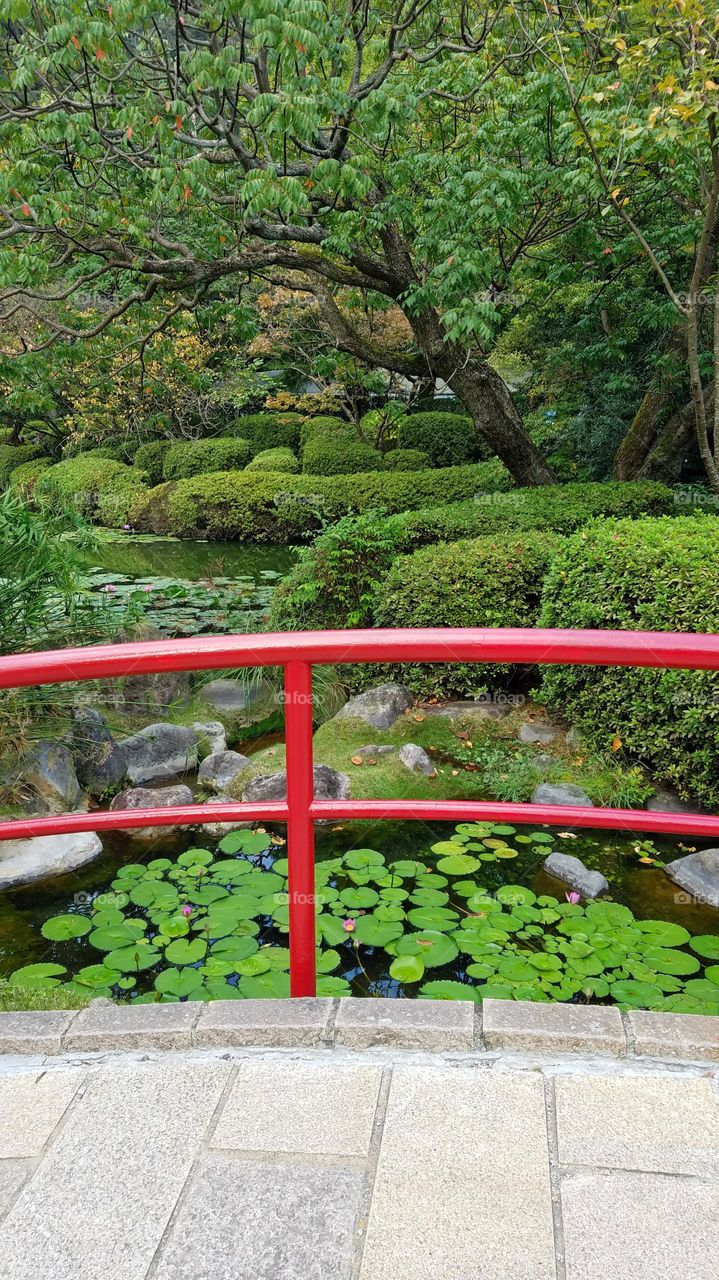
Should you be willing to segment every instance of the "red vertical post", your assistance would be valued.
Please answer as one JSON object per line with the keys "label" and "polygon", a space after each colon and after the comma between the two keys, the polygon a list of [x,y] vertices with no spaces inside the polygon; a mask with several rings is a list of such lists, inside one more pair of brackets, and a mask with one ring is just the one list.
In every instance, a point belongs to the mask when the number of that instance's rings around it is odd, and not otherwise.
{"label": "red vertical post", "polygon": [[315,921],[314,826],[310,811],[313,795],[313,759],[312,668],[307,662],[293,660],[287,663],[285,669],[285,721],[288,816],[287,830],[288,850],[289,934],[290,964],[290,992],[293,997],[315,996],[316,992],[315,949]]}

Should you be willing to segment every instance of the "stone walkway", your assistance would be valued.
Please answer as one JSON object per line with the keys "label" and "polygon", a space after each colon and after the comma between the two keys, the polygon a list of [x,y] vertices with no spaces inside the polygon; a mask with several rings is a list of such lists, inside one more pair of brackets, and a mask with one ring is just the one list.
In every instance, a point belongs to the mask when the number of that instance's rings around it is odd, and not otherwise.
{"label": "stone walkway", "polygon": [[438,1054],[382,1049],[320,1049],[211,1049],[0,1058],[0,1278],[7,1280],[401,1280],[715,1280],[719,1270],[719,1064],[483,1052]]}

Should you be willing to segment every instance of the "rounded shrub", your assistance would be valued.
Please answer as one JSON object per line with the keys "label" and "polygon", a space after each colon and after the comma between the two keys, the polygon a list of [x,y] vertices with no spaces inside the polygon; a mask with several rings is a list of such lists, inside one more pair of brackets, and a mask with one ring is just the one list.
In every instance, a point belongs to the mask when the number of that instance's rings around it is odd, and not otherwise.
{"label": "rounded shrub", "polygon": [[252,447],[247,439],[228,437],[219,437],[211,440],[180,442],[172,445],[166,452],[163,465],[163,473],[165,480],[176,480],[206,473],[243,469],[252,456]]}
{"label": "rounded shrub", "polygon": [[457,414],[437,411],[409,414],[398,420],[396,429],[398,449],[416,449],[426,453],[429,457],[433,466],[440,467],[453,466],[488,457],[490,452],[482,440],[470,418]]}
{"label": "rounded shrub", "polygon": [[404,448],[398,448],[384,455],[384,466],[386,470],[397,471],[414,471],[426,469],[432,465],[428,454],[418,449]]}
{"label": "rounded shrub", "polygon": [[[551,533],[533,531],[433,545],[396,559],[374,594],[374,616],[377,627],[530,627],[536,625],[540,608],[543,581],[552,559],[561,545],[561,538]],[[424,696],[468,694],[496,686],[513,671],[509,665],[452,663],[450,650],[443,665],[417,664],[402,669],[401,681]]]}
{"label": "rounded shrub", "polygon": [[291,449],[282,447],[264,450],[257,454],[246,466],[245,471],[253,471],[281,473],[299,473],[299,461]]}
{"label": "rounded shrub", "polygon": [[225,434],[250,440],[254,453],[277,447],[287,447],[297,453],[300,445],[300,428],[305,420],[304,415],[294,412],[276,413],[265,411],[240,417]]}
{"label": "rounded shrub", "polygon": [[0,488],[7,488],[11,474],[16,468],[27,462],[33,461],[42,455],[42,450],[40,446],[30,444],[22,445],[13,445],[2,443],[0,447]]}
{"label": "rounded shrub", "polygon": [[330,476],[337,475],[348,475],[382,469],[383,457],[379,451],[355,438],[342,434],[332,438],[326,438],[322,435],[313,435],[303,447],[302,456],[303,473],[310,475]]}
{"label": "rounded shrub", "polygon": [[[719,518],[703,515],[690,517],[596,522],[566,541],[547,575],[540,621],[542,626],[703,633],[719,633]],[[719,806],[719,673],[674,670],[576,666],[544,669],[541,695],[580,728],[586,741],[600,748],[623,748],[649,765],[655,778],[672,782],[684,796],[692,794],[711,809]]]}
{"label": "rounded shrub", "polygon": [[26,496],[30,495],[33,491],[38,478],[42,471],[52,466],[52,459],[45,457],[40,457],[30,461],[26,462],[15,468],[10,474],[8,483],[10,488],[18,491]]}
{"label": "rounded shrub", "polygon": [[353,440],[358,440],[357,431],[350,423],[335,416],[325,415],[318,415],[304,419],[300,431],[300,445],[302,452],[310,440],[321,438],[330,442],[340,436]]}
{"label": "rounded shrub", "polygon": [[511,476],[497,459],[472,466],[406,473],[369,472],[352,475],[326,476],[239,472],[235,471],[198,476],[159,486],[142,497],[133,510],[133,521],[144,530],[187,537],[202,536],[212,539],[279,543],[306,536],[328,522],[353,512],[358,514],[378,509],[389,513],[469,499],[476,491],[510,487]]}
{"label": "rounded shrub", "polygon": [[165,457],[172,445],[172,440],[157,440],[140,445],[136,450],[134,459],[135,465],[146,473],[151,484],[155,485],[162,482],[164,461]]}
{"label": "rounded shrub", "polygon": [[37,480],[34,493],[51,507],[59,510],[72,508],[91,518],[95,517],[102,523],[110,526],[125,523],[130,506],[146,489],[146,478],[143,471],[89,452],[64,460],[42,472]]}

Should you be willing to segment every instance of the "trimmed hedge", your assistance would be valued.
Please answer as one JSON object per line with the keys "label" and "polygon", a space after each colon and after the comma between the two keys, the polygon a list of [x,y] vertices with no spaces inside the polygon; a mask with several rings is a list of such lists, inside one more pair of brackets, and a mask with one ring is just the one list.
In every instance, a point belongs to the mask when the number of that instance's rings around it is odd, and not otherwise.
{"label": "trimmed hedge", "polygon": [[40,446],[29,444],[16,446],[3,443],[0,446],[0,488],[6,488],[10,480],[11,473],[18,467],[25,463],[32,461],[40,457],[43,451]]}
{"label": "trimmed hedge", "polygon": [[399,449],[416,449],[427,453],[433,466],[444,467],[459,465],[488,457],[489,451],[470,418],[456,414],[438,411],[410,413],[397,421],[397,444]]}
{"label": "trimmed hedge", "polygon": [[250,460],[253,451],[250,443],[247,439],[228,437],[220,437],[210,440],[179,442],[172,445],[166,452],[163,465],[163,475],[165,480],[177,480],[210,472],[228,471],[244,467]]}
{"label": "trimmed hedge", "polygon": [[282,413],[261,412],[254,414],[241,416],[226,434],[250,440],[255,453],[276,447],[288,447],[294,452],[299,452],[300,442],[300,428],[305,420],[304,415],[292,412]]}
{"label": "trimmed hedge", "polygon": [[26,462],[17,467],[10,473],[9,482],[9,487],[18,490],[26,496],[33,492],[39,474],[54,464],[49,457],[39,457],[33,460]]}
{"label": "trimmed hedge", "polygon": [[372,596],[396,556],[429,544],[516,530],[547,529],[562,533],[571,532],[598,514],[633,515],[660,514],[673,511],[673,491],[659,484],[645,482],[621,484],[578,484],[483,495],[476,500],[383,517],[377,512],[346,518],[322,533],[306,551],[272,596],[272,629],[314,629],[373,624]]}
{"label": "trimmed hedge", "polygon": [[386,470],[397,471],[413,471],[425,469],[431,467],[431,461],[428,454],[418,449],[404,448],[398,448],[385,455],[384,464]]}
{"label": "trimmed hedge", "polygon": [[186,537],[201,535],[213,540],[233,539],[260,542],[285,542],[315,532],[324,522],[335,520],[352,511],[357,513],[380,509],[396,512],[446,501],[466,499],[479,490],[508,488],[512,478],[498,460],[472,466],[406,473],[370,472],[347,476],[272,475],[243,472],[219,472],[160,486],[143,496],[132,511],[136,525],[158,533],[171,533]]}
{"label": "trimmed hedge", "polygon": [[138,447],[135,453],[134,460],[135,465],[146,473],[151,484],[155,485],[162,482],[164,461],[167,454],[173,443],[171,440],[159,440],[146,443]]}
{"label": "trimmed hedge", "polygon": [[299,461],[291,449],[280,447],[264,450],[257,454],[245,467],[245,471],[253,471],[295,474],[299,472]]}
{"label": "trimmed hedge", "polygon": [[43,471],[36,483],[35,494],[57,510],[71,507],[83,514],[111,527],[126,522],[130,507],[146,491],[145,474],[137,468],[88,452],[65,460]]}
{"label": "trimmed hedge", "polygon": [[[556,535],[536,530],[430,546],[395,560],[374,597],[374,619],[379,627],[531,627],[537,624],[544,576],[563,539]],[[399,680],[424,696],[467,695],[497,687],[514,670],[510,664],[480,664],[452,663],[448,652],[449,663],[403,666]]]}
{"label": "trimmed hedge", "polygon": [[[542,626],[710,633],[719,633],[719,518],[707,515],[688,517],[597,522],[568,540],[551,567],[545,586],[540,622]],[[628,752],[648,763],[655,777],[672,782],[687,799],[692,794],[713,810],[719,805],[719,673],[579,666],[548,668],[543,673],[542,696],[578,725],[587,741],[601,748],[616,746],[617,737]]]}
{"label": "trimmed hedge", "polygon": [[300,445],[302,452],[311,439],[321,438],[332,441],[339,436],[344,436],[352,440],[358,440],[357,432],[348,421],[330,415],[318,415],[304,420],[300,429]]}
{"label": "trimmed hedge", "polygon": [[339,434],[333,438],[328,438],[323,435],[313,435],[303,447],[302,456],[302,469],[305,474],[326,476],[355,474],[375,470],[381,470],[383,466],[383,455],[371,446],[354,437]]}

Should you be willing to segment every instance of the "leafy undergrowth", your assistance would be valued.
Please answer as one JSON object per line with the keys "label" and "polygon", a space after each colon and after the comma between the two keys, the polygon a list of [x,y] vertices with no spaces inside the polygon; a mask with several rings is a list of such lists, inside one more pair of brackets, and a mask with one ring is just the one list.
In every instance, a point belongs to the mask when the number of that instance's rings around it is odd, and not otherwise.
{"label": "leafy undergrowth", "polygon": [[88,989],[84,992],[74,988],[70,984],[54,986],[33,980],[27,983],[0,979],[0,1012],[14,1012],[60,1010],[81,1008],[93,998],[93,992]]}
{"label": "leafy undergrowth", "polygon": [[[540,858],[555,839],[545,831],[519,832],[509,825],[465,823],[417,859],[388,859],[375,849],[355,849],[317,864],[317,946],[318,994],[327,996],[360,994],[479,1000],[485,997],[546,1001],[611,1002],[622,1007],[719,1014],[719,957],[719,936],[692,936],[683,926],[658,920],[637,920],[627,906],[606,900],[583,904],[536,893],[522,885],[507,883],[492,892],[482,885],[483,868],[524,856]],[[288,996],[289,992],[287,861],[277,837],[241,830],[222,839],[217,853],[191,848],[174,862],[166,858],[122,866],[108,891],[89,906],[48,920],[41,932],[53,945],[53,959],[15,971],[6,990],[32,993],[36,1000],[86,1000],[89,994],[142,1002]]]}

